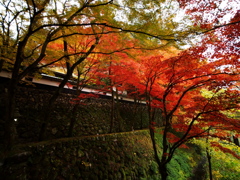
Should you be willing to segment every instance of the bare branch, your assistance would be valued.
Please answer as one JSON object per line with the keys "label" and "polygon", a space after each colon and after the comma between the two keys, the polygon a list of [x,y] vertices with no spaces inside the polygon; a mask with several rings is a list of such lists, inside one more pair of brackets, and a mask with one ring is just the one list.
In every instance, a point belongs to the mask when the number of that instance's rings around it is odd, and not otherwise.
{"label": "bare branch", "polygon": [[142,31],[138,30],[124,29],[124,28],[111,25],[110,25],[106,23],[93,23],[95,22],[90,23],[74,24],[69,24],[67,23],[71,21],[69,20],[70,21],[66,21],[66,23],[62,24],[49,24],[43,25],[34,30],[33,33],[34,33],[46,27],[69,27],[86,26],[99,26],[108,27],[114,29],[119,30],[119,34],[120,32],[127,33],[133,33],[147,35],[147,36],[161,40],[175,41],[179,41],[181,40],[174,37],[170,37],[166,35],[155,35]]}

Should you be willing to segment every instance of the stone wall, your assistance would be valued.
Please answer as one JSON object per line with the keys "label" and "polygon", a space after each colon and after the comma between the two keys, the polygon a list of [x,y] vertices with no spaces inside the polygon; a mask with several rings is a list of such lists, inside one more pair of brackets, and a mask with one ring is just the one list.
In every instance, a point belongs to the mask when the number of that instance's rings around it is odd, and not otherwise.
{"label": "stone wall", "polygon": [[157,166],[153,159],[152,146],[148,131],[136,131],[128,133],[121,133],[105,135],[99,135],[80,138],[68,138],[38,143],[34,143],[15,147],[15,152],[10,155],[5,159],[1,159],[0,166],[0,177],[4,180],[27,180],[31,179],[38,180],[42,179],[61,180],[125,180],[138,180],[149,177],[154,177],[159,178],[159,175],[157,171]]}
{"label": "stone wall", "polygon": [[[47,135],[48,139],[53,139],[65,137],[67,136],[71,118],[74,118],[76,121],[73,132],[73,136],[83,136],[90,135],[105,134],[110,132],[111,112],[111,99],[102,97],[85,99],[78,107],[76,115],[74,117],[72,112],[74,105],[74,100],[75,96],[74,93],[68,92],[60,95],[55,104],[50,119],[50,125],[47,130]],[[45,113],[44,109],[55,89],[51,87],[36,87],[29,85],[28,86],[24,85],[18,87],[16,104],[17,118],[16,126],[19,142],[28,142],[37,141],[44,114]],[[148,121],[145,104],[135,104],[132,102],[119,101],[118,109],[115,108],[114,122],[112,132],[122,132],[148,128]],[[0,90],[1,94],[0,103],[0,121],[3,122],[4,102],[5,93],[4,84],[0,84]],[[2,123],[0,123],[0,132],[4,131],[3,130]],[[0,140],[1,138],[2,132],[0,134]]]}
{"label": "stone wall", "polygon": [[[0,154],[0,176],[2,180],[161,180],[160,175],[158,170],[158,166],[154,158],[151,139],[148,130],[139,130],[131,132],[116,133],[101,135],[95,135],[83,137],[65,138],[48,141],[18,145],[13,148],[8,154]],[[198,166],[203,163],[202,158],[205,157],[202,153],[205,149],[201,150],[197,146],[198,152],[195,151],[195,148],[187,149],[178,149],[173,158],[168,166],[169,180],[185,180],[203,177],[207,174],[206,167],[206,162],[202,167]],[[156,138],[157,142],[161,142],[162,135],[156,132]],[[161,151],[161,144],[159,144],[159,151]],[[201,172],[195,171],[200,169],[201,167]]]}

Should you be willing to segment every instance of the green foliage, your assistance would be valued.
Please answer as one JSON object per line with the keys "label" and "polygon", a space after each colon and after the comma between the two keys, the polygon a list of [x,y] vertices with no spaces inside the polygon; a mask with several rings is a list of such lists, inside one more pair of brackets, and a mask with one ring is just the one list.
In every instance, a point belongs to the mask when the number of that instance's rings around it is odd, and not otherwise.
{"label": "green foliage", "polygon": [[[209,147],[205,140],[201,139],[197,140],[193,140],[194,143],[200,146],[203,150],[207,147],[209,148],[211,156],[212,169],[213,179],[223,180],[227,180],[232,179],[230,180],[240,179],[240,168],[239,159],[228,153],[221,151],[219,148],[215,147]],[[225,141],[220,141],[219,139],[215,138],[210,140],[210,142],[219,142],[222,147],[226,148],[239,155],[240,153],[240,147],[237,146],[232,143]],[[205,152],[203,155],[207,156],[206,155]]]}
{"label": "green foliage", "polygon": [[[240,179],[240,166],[239,159],[238,159],[227,153],[217,150],[212,152],[212,161],[213,167],[212,165],[213,171],[213,175],[214,175],[216,179],[224,180],[235,179]],[[240,148],[238,147],[234,147],[234,145],[229,145],[225,144],[224,146],[237,152],[240,153]]]}
{"label": "green foliage", "polygon": [[152,172],[157,174],[158,172],[159,174],[158,168],[158,164],[154,161],[153,160],[150,166],[150,169]]}
{"label": "green foliage", "polygon": [[[207,170],[208,170],[206,162],[206,146],[207,148],[206,140],[201,139],[197,140],[195,139],[187,146],[191,147],[189,149],[185,149],[181,148],[177,150],[168,166],[169,180],[173,180],[177,179],[179,180],[183,180],[203,175],[204,174],[197,174],[200,172],[194,172],[202,162],[203,168],[201,172],[208,174]],[[240,179],[240,168],[239,159],[238,159],[230,154],[225,152],[223,152],[219,149],[215,148],[215,149],[211,148],[212,164],[213,175],[214,179],[225,180],[230,180]],[[225,148],[229,149],[239,155],[240,153],[240,148],[235,145],[225,141],[221,141],[221,145]],[[156,162],[152,162],[150,169],[151,171],[158,172],[158,167]],[[157,141],[161,149],[161,134],[156,133]],[[219,142],[219,139],[212,139],[211,142]],[[150,177],[154,177],[154,175]]]}
{"label": "green foliage", "polygon": [[[192,174],[193,167],[190,160],[190,157],[194,155],[191,153],[185,152],[184,149],[179,149],[181,150],[177,151],[175,155],[171,161],[168,167],[169,175],[169,179],[175,180],[176,179],[181,180],[185,180],[189,178]],[[194,160],[198,160],[197,158]]]}

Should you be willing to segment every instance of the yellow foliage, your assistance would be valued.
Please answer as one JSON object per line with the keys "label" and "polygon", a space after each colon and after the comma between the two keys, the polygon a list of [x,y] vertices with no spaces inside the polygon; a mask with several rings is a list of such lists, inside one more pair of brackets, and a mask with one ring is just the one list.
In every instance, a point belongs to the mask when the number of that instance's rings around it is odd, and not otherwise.
{"label": "yellow foliage", "polygon": [[218,170],[214,170],[212,171],[213,177],[215,177],[217,179],[221,178],[222,177],[223,177]]}
{"label": "yellow foliage", "polygon": [[[192,140],[192,142],[200,146],[203,150],[207,148],[205,147],[208,147],[211,155],[212,171],[214,179],[219,179],[226,176],[226,174],[221,174],[221,172],[224,173],[233,174],[233,173],[237,176],[239,176],[240,172],[240,166],[239,159],[228,153],[221,151],[219,148],[215,147],[210,147],[208,143],[207,143],[205,139],[196,139]],[[240,147],[230,142],[218,139],[219,138],[213,138],[208,141],[210,142],[215,142],[220,143],[221,146],[230,150],[239,155],[240,155]]]}

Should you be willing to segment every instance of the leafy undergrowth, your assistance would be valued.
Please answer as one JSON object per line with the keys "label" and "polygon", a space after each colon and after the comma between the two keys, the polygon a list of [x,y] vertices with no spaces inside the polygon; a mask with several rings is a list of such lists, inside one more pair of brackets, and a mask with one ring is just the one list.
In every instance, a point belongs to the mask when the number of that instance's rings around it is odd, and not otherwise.
{"label": "leafy undergrowth", "polygon": [[[168,175],[169,173],[168,179],[171,180],[185,180],[189,179],[194,176],[194,174],[193,169],[198,166],[199,161],[200,163],[201,157],[201,153],[195,153],[197,152],[195,151],[200,152],[197,146],[193,145],[189,145],[187,149],[185,148],[181,148],[177,149],[173,158],[169,164],[168,167]],[[161,134],[156,134],[157,139],[159,146],[160,150],[162,148],[161,145]]]}
{"label": "leafy undergrowth", "polygon": [[[240,179],[240,159],[238,158],[240,155],[240,148],[234,144],[226,141],[221,141],[215,138],[210,141],[211,144],[215,144],[216,145],[211,147],[207,144],[205,139],[194,140],[187,144],[187,148],[178,148],[173,158],[168,166],[168,174],[169,172],[168,180],[205,180],[209,179],[208,164],[206,152],[206,147],[208,147],[210,151],[211,157],[212,168],[213,180],[236,180]],[[161,135],[156,133],[159,146],[159,149],[161,149]],[[156,172],[158,172],[157,163],[153,163],[151,168],[155,169]],[[148,180],[160,179],[160,176],[153,176]],[[220,146],[216,146],[217,143]]]}
{"label": "leafy undergrowth", "polygon": [[[208,142],[214,146],[209,146],[209,144],[207,144],[205,140],[193,140],[192,144],[193,143],[194,143],[201,147],[203,151],[208,147],[212,158],[211,157],[212,169],[213,179],[222,180],[239,180],[240,178],[240,158],[239,160],[240,154],[240,147],[234,144],[227,141],[223,141],[216,138],[212,139]],[[206,156],[206,153],[202,154]]]}

